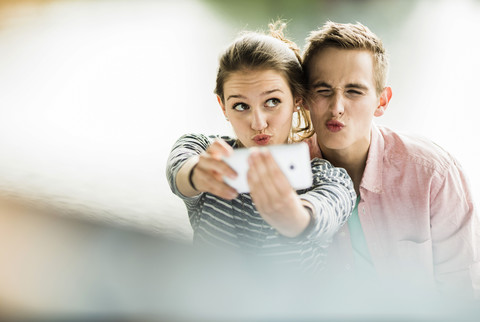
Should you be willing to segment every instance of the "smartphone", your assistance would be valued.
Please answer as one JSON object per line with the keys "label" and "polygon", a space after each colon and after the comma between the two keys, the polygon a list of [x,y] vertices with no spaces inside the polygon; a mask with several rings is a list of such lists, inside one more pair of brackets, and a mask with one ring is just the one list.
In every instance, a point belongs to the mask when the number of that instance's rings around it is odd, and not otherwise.
{"label": "smartphone", "polygon": [[[297,143],[293,144],[273,145],[267,147],[276,162],[288,180],[291,186],[296,190],[305,189],[311,187],[313,182],[313,177],[311,169],[309,148],[306,143]],[[240,148],[235,150],[232,155],[223,159],[238,175],[235,179],[224,177],[224,181],[240,193],[244,193],[249,192],[249,188],[247,180],[248,164],[248,157],[250,153],[250,149],[246,148]]]}

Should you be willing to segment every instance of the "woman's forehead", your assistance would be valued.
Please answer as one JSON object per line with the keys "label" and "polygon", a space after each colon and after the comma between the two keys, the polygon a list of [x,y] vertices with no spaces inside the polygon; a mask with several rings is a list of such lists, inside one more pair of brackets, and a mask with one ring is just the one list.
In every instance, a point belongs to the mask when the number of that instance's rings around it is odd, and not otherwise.
{"label": "woman's forehead", "polygon": [[244,70],[240,71],[234,72],[226,79],[224,86],[226,92],[232,90],[244,88],[255,88],[260,89],[268,87],[277,87],[281,89],[288,88],[288,83],[283,73],[273,70]]}

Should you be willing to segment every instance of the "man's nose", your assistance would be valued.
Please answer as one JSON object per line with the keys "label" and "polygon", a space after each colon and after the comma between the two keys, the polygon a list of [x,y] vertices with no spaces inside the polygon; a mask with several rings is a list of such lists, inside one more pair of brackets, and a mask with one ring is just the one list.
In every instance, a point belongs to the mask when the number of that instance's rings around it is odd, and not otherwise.
{"label": "man's nose", "polygon": [[344,114],[344,101],[342,95],[338,93],[337,93],[333,95],[332,100],[330,105],[330,109],[334,117],[340,116]]}

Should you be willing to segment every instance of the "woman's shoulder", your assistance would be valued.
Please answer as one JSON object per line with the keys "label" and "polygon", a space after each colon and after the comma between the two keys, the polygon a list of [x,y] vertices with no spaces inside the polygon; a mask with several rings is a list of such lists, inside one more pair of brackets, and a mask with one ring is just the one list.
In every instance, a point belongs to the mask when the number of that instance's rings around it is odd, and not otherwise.
{"label": "woman's shoulder", "polygon": [[315,158],[311,160],[311,166],[314,177],[317,176],[339,177],[343,178],[348,177],[349,179],[349,176],[347,172],[344,168],[336,167],[333,165],[327,160],[319,158]]}
{"label": "woman's shoulder", "polygon": [[320,167],[325,169],[334,168],[334,167],[328,160],[316,157],[310,160],[312,168],[312,169]]}
{"label": "woman's shoulder", "polygon": [[236,146],[237,139],[233,137],[222,135],[209,135],[208,137],[211,141],[212,142],[217,139],[221,139],[223,140],[228,144],[233,147],[237,147]]}

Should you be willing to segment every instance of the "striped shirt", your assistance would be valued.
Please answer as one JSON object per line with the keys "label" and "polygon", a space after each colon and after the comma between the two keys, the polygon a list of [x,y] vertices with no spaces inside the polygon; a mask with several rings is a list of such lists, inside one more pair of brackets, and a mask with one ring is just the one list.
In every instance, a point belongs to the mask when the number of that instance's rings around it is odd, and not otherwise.
{"label": "striped shirt", "polygon": [[[208,147],[218,136],[209,136],[193,134],[181,136],[174,145],[168,158],[166,173],[171,190],[185,202],[190,222],[194,232],[194,243],[231,248],[240,250],[265,257],[270,257],[283,262],[296,262],[313,269],[321,268],[326,253],[326,249],[331,242],[333,236],[347,220],[355,205],[356,196],[351,179],[344,169],[333,167],[328,161],[321,159],[313,159],[311,163],[313,178],[313,186],[308,189],[297,191],[301,198],[311,203],[315,210],[312,218],[314,225],[298,237],[290,238],[280,234],[261,217],[248,193],[239,194],[234,200],[226,200],[209,193],[202,193],[193,197],[186,197],[181,194],[176,186],[176,174],[185,162],[191,157],[205,151]],[[228,137],[220,137],[234,148],[237,148],[235,139]]]}

